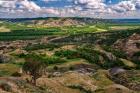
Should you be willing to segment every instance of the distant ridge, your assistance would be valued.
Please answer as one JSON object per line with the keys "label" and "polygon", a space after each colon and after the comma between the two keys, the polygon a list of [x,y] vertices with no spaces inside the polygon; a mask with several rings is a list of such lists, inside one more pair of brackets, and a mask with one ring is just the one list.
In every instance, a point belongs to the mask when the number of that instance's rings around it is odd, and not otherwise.
{"label": "distant ridge", "polygon": [[98,22],[107,22],[111,20],[101,19],[93,18],[83,17],[85,18],[81,17],[62,17],[64,18],[58,17],[40,17],[38,18],[0,18],[0,21],[14,22],[28,22],[35,21],[46,20],[50,20],[50,19],[55,21],[58,20],[65,20],[63,21],[67,20],[71,20],[84,23],[88,24],[92,24]]}
{"label": "distant ridge", "polygon": [[97,18],[83,17],[61,17],[63,18],[59,17],[39,17],[37,18],[0,18],[0,21],[15,22],[24,22],[31,21],[36,20],[34,21],[39,20],[47,20],[51,19],[55,20],[64,19],[69,19],[79,21],[86,23],[91,24],[99,22],[108,23],[140,23],[140,19],[105,19]]}

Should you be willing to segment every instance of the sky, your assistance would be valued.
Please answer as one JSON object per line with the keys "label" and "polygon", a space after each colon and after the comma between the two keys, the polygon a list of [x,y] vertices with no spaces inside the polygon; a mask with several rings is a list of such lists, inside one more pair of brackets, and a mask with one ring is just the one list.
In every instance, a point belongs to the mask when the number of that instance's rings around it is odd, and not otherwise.
{"label": "sky", "polygon": [[44,17],[84,17],[101,18],[110,19],[115,18],[113,19],[120,18],[118,19],[129,18],[140,18],[140,0],[0,0],[0,18],[25,18]]}

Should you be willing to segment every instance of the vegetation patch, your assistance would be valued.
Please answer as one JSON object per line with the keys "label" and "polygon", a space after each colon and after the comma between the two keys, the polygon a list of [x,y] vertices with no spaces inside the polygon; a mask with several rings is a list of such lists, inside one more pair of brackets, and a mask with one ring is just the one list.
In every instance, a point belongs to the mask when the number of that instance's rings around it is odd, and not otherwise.
{"label": "vegetation patch", "polygon": [[53,50],[55,48],[59,48],[59,46],[55,44],[36,44],[34,45],[27,45],[29,46],[25,47],[25,50],[30,51],[42,49],[46,49]]}
{"label": "vegetation patch", "polygon": [[[83,58],[89,61],[90,63],[99,65],[101,67],[106,69],[116,66],[124,66],[124,65],[119,59],[113,60],[111,60],[107,57],[108,56],[96,50],[95,51],[93,47],[93,49],[91,48],[80,48],[78,49],[80,56],[81,54],[81,58]],[[100,60],[100,55],[103,59],[104,60]],[[101,62],[102,61],[104,62]]]}
{"label": "vegetation patch", "polygon": [[19,56],[22,57],[26,59],[28,58],[32,58],[34,60],[41,62],[43,62],[48,65],[56,64],[60,64],[66,62],[66,60],[65,59],[61,59],[61,58],[56,56],[52,56],[51,57],[49,56],[48,56],[44,55],[46,56],[40,55],[39,55],[32,53],[33,54],[21,55]]}
{"label": "vegetation patch", "polygon": [[102,47],[105,51],[110,52],[116,56],[116,57],[121,58],[126,58],[127,57],[126,53],[120,50],[115,49],[109,46],[102,46]]}
{"label": "vegetation patch", "polygon": [[61,57],[66,57],[68,59],[72,59],[79,58],[81,56],[76,52],[78,51],[70,50],[59,50],[61,51],[57,51],[56,50],[55,55]]}

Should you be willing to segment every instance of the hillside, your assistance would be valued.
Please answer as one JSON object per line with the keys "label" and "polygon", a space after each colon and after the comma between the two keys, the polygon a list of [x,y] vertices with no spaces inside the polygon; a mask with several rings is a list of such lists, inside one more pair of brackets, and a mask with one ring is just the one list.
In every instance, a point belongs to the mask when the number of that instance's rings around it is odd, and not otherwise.
{"label": "hillside", "polygon": [[83,20],[78,20],[69,18],[65,18],[57,19],[50,18],[46,20],[36,20],[32,21],[33,24],[39,26],[47,26],[52,27],[50,26],[54,27],[63,26],[67,26],[80,25],[85,25],[85,22],[81,21]]}
{"label": "hillside", "polygon": [[42,18],[40,19],[17,19],[7,20],[0,23],[0,74],[0,93],[139,93],[140,91],[140,40],[140,28],[139,23],[131,24],[133,23],[122,23],[122,24],[114,22],[111,23],[107,21],[103,20],[98,20],[87,18],[88,19],[80,18],[50,18],[46,19]]}

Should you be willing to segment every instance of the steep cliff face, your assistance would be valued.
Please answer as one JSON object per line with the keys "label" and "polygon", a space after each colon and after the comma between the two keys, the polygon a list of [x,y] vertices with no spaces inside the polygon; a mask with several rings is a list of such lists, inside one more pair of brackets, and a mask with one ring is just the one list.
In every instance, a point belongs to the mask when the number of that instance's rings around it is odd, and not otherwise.
{"label": "steep cliff face", "polygon": [[129,37],[125,39],[120,39],[114,43],[113,47],[117,49],[124,50],[122,51],[126,52],[126,54],[130,57],[131,57],[136,53],[140,51],[140,35],[139,34],[135,34],[135,33]]}

